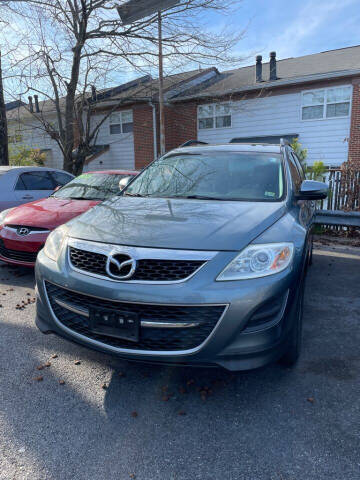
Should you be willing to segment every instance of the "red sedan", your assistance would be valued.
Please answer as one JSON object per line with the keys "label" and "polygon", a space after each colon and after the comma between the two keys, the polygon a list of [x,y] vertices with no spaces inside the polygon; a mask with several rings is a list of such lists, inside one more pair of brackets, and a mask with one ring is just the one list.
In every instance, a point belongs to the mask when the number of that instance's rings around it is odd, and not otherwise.
{"label": "red sedan", "polygon": [[10,264],[34,267],[37,254],[44,244],[50,232],[54,229],[86,211],[106,199],[119,193],[121,189],[120,180],[137,175],[137,171],[114,171],[101,171],[85,173],[74,179],[63,187],[53,193],[50,197],[35,201],[0,212],[0,259]]}

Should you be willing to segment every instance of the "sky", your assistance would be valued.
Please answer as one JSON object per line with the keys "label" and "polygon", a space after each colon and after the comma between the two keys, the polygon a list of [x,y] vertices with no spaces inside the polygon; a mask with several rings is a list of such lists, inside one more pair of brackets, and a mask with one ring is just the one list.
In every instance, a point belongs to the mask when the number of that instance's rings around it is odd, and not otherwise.
{"label": "sky", "polygon": [[244,52],[244,56],[251,56],[244,64],[253,64],[253,55],[262,54],[264,62],[268,57],[270,51],[276,51],[279,59],[299,56],[360,44],[360,0],[242,0],[234,22],[238,21],[240,28],[244,28],[248,22],[244,37],[239,46],[240,50]]}
{"label": "sky", "polygon": [[[208,27],[216,31],[225,26],[245,32],[236,49],[236,56],[242,58],[242,62],[235,65],[229,65],[226,69],[236,68],[255,63],[255,56],[261,53],[264,62],[268,61],[270,51],[276,51],[278,59],[300,56],[323,51],[356,45],[360,45],[360,0],[233,0],[237,5],[236,14],[226,17],[213,13],[202,13],[202,18]],[[114,70],[114,75],[102,87],[116,85],[130,80],[139,76],[139,72],[125,70],[121,72]],[[10,95],[5,93],[8,101],[13,100],[14,92]],[[165,67],[165,74],[175,73]],[[197,68],[197,65],[190,65],[186,69]],[[156,76],[156,71],[143,72],[150,73]],[[0,48],[1,38],[4,33],[0,33]],[[1,0],[0,1],[0,15],[1,13]],[[223,65],[220,69],[224,71]]]}

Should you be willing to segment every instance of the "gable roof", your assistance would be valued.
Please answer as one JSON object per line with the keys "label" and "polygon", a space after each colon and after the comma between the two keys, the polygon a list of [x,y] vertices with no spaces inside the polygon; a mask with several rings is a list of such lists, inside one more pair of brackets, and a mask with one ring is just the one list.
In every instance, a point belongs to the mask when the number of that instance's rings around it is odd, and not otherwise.
{"label": "gable roof", "polygon": [[[108,102],[112,104],[117,102],[127,104],[136,102],[151,101],[158,101],[159,79],[154,79],[149,75],[145,75],[129,82],[113,87],[96,91],[96,102],[91,101],[91,95],[89,92],[89,99],[91,103],[95,103],[101,108]],[[166,96],[167,92],[170,96],[179,94],[183,90],[188,89],[192,82],[201,83],[203,77],[206,81],[209,77],[219,75],[218,70],[214,67],[204,69],[199,69],[180,73],[164,77],[164,91]],[[36,118],[36,113],[34,114],[29,111],[29,106],[20,101],[17,105],[7,112],[7,116],[8,120],[23,120]],[[40,116],[46,114],[55,114],[55,105],[52,99],[39,101]],[[59,101],[62,111],[65,107],[65,97],[61,97]]]}
{"label": "gable roof", "polygon": [[17,108],[25,104],[20,100],[15,100],[10,102],[9,102],[5,104],[5,107],[6,111],[9,111],[15,108]]}
{"label": "gable roof", "polygon": [[293,57],[281,60],[277,60],[277,80],[269,81],[270,70],[268,62],[262,64],[262,82],[255,82],[255,61],[253,65],[227,71],[220,74],[205,88],[196,88],[191,91],[177,96],[176,100],[183,100],[186,98],[219,96],[232,93],[300,83],[304,83],[316,80],[349,76],[360,74],[360,46],[355,46],[335,50],[331,50],[309,55],[298,57]]}
{"label": "gable roof", "polygon": [[[146,81],[139,82],[138,79],[130,89],[116,91],[115,88],[113,92],[108,98],[102,100],[120,101],[137,101],[152,100],[156,101],[158,99],[159,79],[148,76]],[[175,74],[164,77],[163,86],[164,84],[164,93],[171,93],[174,89],[174,95],[179,94],[175,90],[182,89],[187,90],[186,85],[188,83],[198,79],[200,85],[202,82],[202,77],[206,78],[210,74],[219,75],[218,70],[214,67],[204,69],[199,69]]]}

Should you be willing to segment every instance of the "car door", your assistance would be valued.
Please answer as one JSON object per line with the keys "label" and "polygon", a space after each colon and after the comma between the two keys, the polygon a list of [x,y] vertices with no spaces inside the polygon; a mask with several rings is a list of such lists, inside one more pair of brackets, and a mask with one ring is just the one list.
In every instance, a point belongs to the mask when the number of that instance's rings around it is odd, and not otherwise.
{"label": "car door", "polygon": [[20,174],[15,184],[14,191],[16,199],[19,204],[27,203],[39,199],[47,197],[54,191],[55,183],[47,170],[34,170],[32,171],[27,171]]}

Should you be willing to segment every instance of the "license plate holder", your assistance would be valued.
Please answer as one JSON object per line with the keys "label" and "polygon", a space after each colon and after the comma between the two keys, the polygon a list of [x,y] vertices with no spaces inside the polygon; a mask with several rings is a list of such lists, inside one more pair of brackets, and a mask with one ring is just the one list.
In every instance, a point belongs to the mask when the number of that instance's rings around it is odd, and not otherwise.
{"label": "license plate holder", "polygon": [[89,322],[91,331],[96,334],[110,336],[115,338],[137,342],[139,341],[140,329],[140,321],[138,315],[133,313],[123,312],[110,309],[92,308],[90,310]]}

